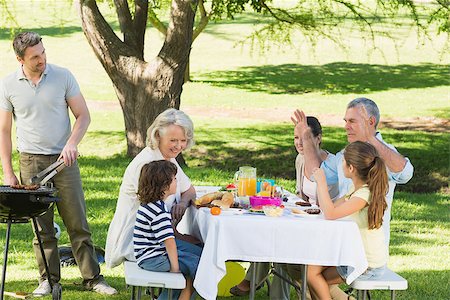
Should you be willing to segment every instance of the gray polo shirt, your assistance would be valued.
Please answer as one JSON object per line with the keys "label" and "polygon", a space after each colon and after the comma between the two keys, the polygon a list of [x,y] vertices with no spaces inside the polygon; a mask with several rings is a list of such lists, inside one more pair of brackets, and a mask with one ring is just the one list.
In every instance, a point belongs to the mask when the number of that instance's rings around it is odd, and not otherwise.
{"label": "gray polo shirt", "polygon": [[17,147],[20,152],[36,154],[59,154],[64,147],[71,133],[71,127],[67,104],[66,100],[80,94],[80,89],[73,75],[66,69],[48,63],[40,81],[36,86],[24,76],[23,72],[21,67],[15,72],[2,79],[0,83],[0,109],[12,112],[16,126],[17,143]]}

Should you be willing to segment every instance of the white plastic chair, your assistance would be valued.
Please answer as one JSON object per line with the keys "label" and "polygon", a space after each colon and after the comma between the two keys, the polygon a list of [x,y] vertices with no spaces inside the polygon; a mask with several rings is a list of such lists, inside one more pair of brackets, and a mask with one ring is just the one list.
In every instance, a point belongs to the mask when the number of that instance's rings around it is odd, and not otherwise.
{"label": "white plastic chair", "polygon": [[367,291],[372,290],[391,290],[391,299],[394,300],[395,298],[395,290],[406,290],[408,286],[407,280],[391,270],[387,268],[384,274],[381,278],[376,279],[360,280],[356,279],[350,286],[354,289],[358,290],[357,298],[365,300],[367,296]]}
{"label": "white plastic chair", "polygon": [[[159,272],[155,272],[149,271],[139,268],[136,262],[126,261],[125,260],[124,265],[125,280],[127,285],[132,287],[132,291],[131,300],[140,300],[142,293],[142,287],[157,288],[163,288],[168,289],[169,295],[169,300],[172,299],[172,289],[184,289],[186,285],[186,281],[182,273]],[[137,287],[137,293],[135,292]]]}

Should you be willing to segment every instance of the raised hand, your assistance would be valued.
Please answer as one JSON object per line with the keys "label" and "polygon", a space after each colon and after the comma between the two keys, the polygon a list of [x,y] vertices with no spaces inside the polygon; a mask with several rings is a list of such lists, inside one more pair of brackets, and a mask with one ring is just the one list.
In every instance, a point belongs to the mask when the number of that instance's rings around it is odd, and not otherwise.
{"label": "raised hand", "polygon": [[359,106],[360,117],[361,115],[361,121],[359,124],[364,141],[362,142],[368,142],[370,138],[374,136],[373,132],[373,128],[371,126],[370,122],[370,118],[366,109],[364,105]]}
{"label": "raised hand", "polygon": [[294,116],[290,118],[294,124],[296,129],[298,129],[303,138],[304,134],[305,136],[305,133],[310,132],[310,128],[307,123],[307,119],[305,113],[302,111],[298,109],[294,112]]}

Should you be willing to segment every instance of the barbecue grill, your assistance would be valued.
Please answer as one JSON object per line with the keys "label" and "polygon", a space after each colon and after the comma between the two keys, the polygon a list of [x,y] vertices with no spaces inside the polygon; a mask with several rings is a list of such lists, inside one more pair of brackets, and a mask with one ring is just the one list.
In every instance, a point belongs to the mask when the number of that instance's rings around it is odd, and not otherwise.
{"label": "barbecue grill", "polygon": [[[50,166],[46,169],[35,176],[29,181],[34,182],[43,176],[43,179],[39,182],[39,186],[35,189],[19,189],[4,185],[0,186],[0,223],[7,223],[6,240],[3,263],[2,278],[0,292],[0,300],[3,300],[9,244],[10,239],[11,225],[14,223],[26,223],[31,219],[33,223],[36,236],[39,243],[41,254],[43,258],[46,272],[49,283],[52,288],[52,300],[60,300],[62,291],[60,283],[53,283],[49,275],[50,273],[39,233],[37,227],[36,218],[44,213],[56,202],[60,199],[54,196],[56,190],[51,184],[43,185],[58,172],[61,171],[64,166],[63,162],[59,161]],[[47,174],[48,170],[51,174]]]}

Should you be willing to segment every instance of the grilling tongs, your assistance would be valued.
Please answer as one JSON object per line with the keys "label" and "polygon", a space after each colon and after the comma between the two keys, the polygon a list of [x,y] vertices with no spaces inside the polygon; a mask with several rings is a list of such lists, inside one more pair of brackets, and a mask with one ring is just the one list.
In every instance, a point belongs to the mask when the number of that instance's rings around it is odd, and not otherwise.
{"label": "grilling tongs", "polygon": [[65,168],[64,160],[57,160],[56,162],[52,164],[48,167],[34,176],[29,180],[31,184],[35,184],[44,185],[59,172],[63,169]]}

